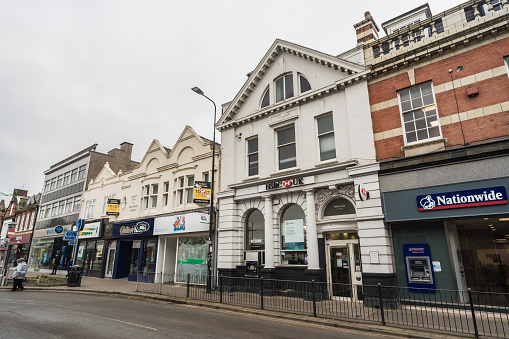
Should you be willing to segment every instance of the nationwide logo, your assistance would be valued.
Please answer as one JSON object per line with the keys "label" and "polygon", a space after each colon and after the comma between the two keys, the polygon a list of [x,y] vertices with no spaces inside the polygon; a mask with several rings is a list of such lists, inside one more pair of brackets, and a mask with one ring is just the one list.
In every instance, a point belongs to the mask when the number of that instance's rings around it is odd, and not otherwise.
{"label": "nationwide logo", "polygon": [[266,190],[276,189],[281,188],[289,188],[292,186],[298,185],[302,185],[303,183],[303,178],[296,178],[298,179],[287,180],[276,182],[266,184]]}
{"label": "nationwide logo", "polygon": [[443,193],[423,195],[416,197],[419,211],[429,211],[443,209],[447,209],[471,207],[495,205],[507,204],[508,200],[505,188],[506,187],[501,186],[495,187],[472,190]]}

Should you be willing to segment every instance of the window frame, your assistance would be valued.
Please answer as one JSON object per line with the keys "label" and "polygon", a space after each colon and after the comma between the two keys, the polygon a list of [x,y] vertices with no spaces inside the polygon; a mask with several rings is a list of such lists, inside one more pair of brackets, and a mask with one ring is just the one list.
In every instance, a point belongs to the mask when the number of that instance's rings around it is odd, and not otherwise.
{"label": "window frame", "polygon": [[[259,174],[259,146],[258,139],[259,141],[258,135],[246,139],[246,156],[247,166],[246,164],[247,172],[247,176],[249,177],[258,176]],[[257,159],[256,160],[256,173],[251,174],[251,157],[256,155]],[[256,140],[256,151],[254,152],[249,152],[249,143],[255,140]]]}
{"label": "window frame", "polygon": [[[402,130],[405,146],[410,145],[414,145],[422,143],[440,139],[443,137],[441,127],[439,114],[435,96],[433,82],[431,81],[427,81],[422,83],[411,86],[397,91],[398,105],[400,114],[400,118]],[[435,106],[437,126],[438,127],[439,135],[434,137],[429,137],[424,139],[408,142],[407,137],[407,133],[405,126],[404,114],[410,113],[415,111],[419,109],[423,109],[430,106]],[[433,104],[427,105],[423,105],[417,108],[412,107],[412,110],[403,111],[402,107],[401,92],[408,91],[410,96],[410,92],[412,88],[418,87],[430,83],[431,91],[431,95],[433,99]],[[423,96],[422,91],[420,89],[421,95],[421,100]],[[429,129],[427,126],[426,128],[427,132]],[[412,100],[410,97],[410,101]],[[413,121],[415,122],[415,118]],[[415,131],[417,132],[417,128]]]}
{"label": "window frame", "polygon": [[89,219],[93,218],[93,215],[95,207],[95,199],[85,200],[85,206],[83,215],[84,219]]}
{"label": "window frame", "polygon": [[[274,100],[276,104],[282,102],[291,98],[295,97],[295,80],[294,73],[292,72],[289,72],[282,74],[279,76],[273,81],[274,85]],[[283,79],[283,98],[280,100],[278,100],[277,95],[277,82],[281,79]],[[287,96],[288,87],[286,86],[287,82],[286,77],[291,75],[292,79],[292,94],[291,96]]]}
{"label": "window frame", "polygon": [[[269,85],[263,93],[261,97],[260,105],[260,109],[262,109],[266,107],[270,106],[271,99],[270,96],[270,87]],[[264,105],[265,97],[268,96],[267,104]]]}
{"label": "window frame", "polygon": [[102,216],[106,216],[107,205],[108,203],[108,199],[114,199],[116,195],[114,194],[110,194],[112,195],[107,195],[104,197],[102,213]]}
{"label": "window frame", "polygon": [[[275,130],[276,146],[276,155],[277,171],[284,171],[298,167],[297,154],[297,144],[296,140],[297,138],[296,127],[295,123],[294,123],[283,126],[282,126]],[[292,144],[294,145],[295,153],[295,165],[290,167],[282,168],[281,167],[280,148],[291,145]],[[279,134],[277,133],[282,132],[281,131],[292,128],[293,128],[294,132],[294,137],[293,142],[280,145],[279,144]]]}
{"label": "window frame", "polygon": [[[185,186],[185,191],[186,199],[185,204],[192,204],[193,202],[194,188],[195,176],[193,175],[188,175],[187,177],[186,175]],[[191,186],[189,183],[189,179],[192,178],[192,182]]]}
{"label": "window frame", "polygon": [[[318,152],[317,152],[319,163],[324,162],[333,161],[337,159],[337,154],[336,150],[334,124],[334,118],[332,112],[328,112],[330,113],[323,114],[315,117],[315,124],[317,139],[317,144]],[[327,159],[322,160],[322,152],[321,147],[320,138],[323,137],[330,135],[331,133],[334,145],[334,157]],[[320,134],[319,127],[319,120],[321,119],[328,118],[326,117],[331,117],[332,121],[332,129],[329,131]]]}

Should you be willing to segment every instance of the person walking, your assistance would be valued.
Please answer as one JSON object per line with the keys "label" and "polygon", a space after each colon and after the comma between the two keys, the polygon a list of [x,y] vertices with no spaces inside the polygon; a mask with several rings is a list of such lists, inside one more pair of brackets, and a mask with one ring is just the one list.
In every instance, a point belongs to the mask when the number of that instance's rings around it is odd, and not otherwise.
{"label": "person walking", "polygon": [[66,277],[68,277],[71,266],[73,266],[73,260],[71,257],[70,259],[67,263],[66,268],[67,273]]}
{"label": "person walking", "polygon": [[58,253],[57,252],[54,258],[53,269],[51,273],[51,275],[56,275],[60,257]]}
{"label": "person walking", "polygon": [[27,265],[25,262],[24,258],[19,258],[17,261],[17,265],[12,277],[13,279],[13,287],[12,291],[16,291],[19,288],[22,292],[24,289],[24,287],[22,283],[24,281],[27,271]]}

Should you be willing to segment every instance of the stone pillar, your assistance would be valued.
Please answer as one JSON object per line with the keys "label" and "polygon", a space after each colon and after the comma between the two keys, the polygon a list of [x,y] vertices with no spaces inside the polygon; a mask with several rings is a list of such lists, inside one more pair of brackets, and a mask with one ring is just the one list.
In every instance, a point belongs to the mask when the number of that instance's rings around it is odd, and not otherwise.
{"label": "stone pillar", "polygon": [[265,250],[265,268],[274,268],[274,243],[273,220],[273,211],[272,198],[269,194],[264,197],[264,206],[265,204],[264,213],[264,220]]}
{"label": "stone pillar", "polygon": [[307,245],[308,265],[308,269],[320,269],[319,264],[319,260],[318,241],[316,225],[315,208],[314,190],[305,190],[306,196],[306,225]]}

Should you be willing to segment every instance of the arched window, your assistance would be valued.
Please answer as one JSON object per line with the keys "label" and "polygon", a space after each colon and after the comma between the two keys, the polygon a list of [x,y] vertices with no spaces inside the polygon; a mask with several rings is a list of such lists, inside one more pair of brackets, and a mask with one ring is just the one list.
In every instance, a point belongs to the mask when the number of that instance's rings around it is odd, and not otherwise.
{"label": "arched window", "polygon": [[246,220],[245,231],[245,250],[264,250],[264,217],[261,211],[256,209],[251,212],[248,216]]}
{"label": "arched window", "polygon": [[355,214],[355,208],[352,203],[348,200],[344,198],[337,198],[333,200],[326,206],[326,207],[323,214],[324,217],[335,216],[345,215],[350,214]]}
{"label": "arched window", "polygon": [[307,91],[311,90],[311,86],[307,79],[302,75],[299,76],[300,86],[300,92],[303,93]]}
{"label": "arched window", "polygon": [[285,100],[294,96],[293,75],[292,73],[282,76],[275,81],[275,93],[276,103]]}
{"label": "arched window", "polygon": [[262,98],[261,104],[261,108],[263,108],[269,106],[270,102],[270,97],[269,88],[267,88]]}
{"label": "arched window", "polygon": [[282,213],[280,225],[281,245],[281,264],[306,265],[307,263],[307,252],[305,215],[300,205],[292,204]]}

